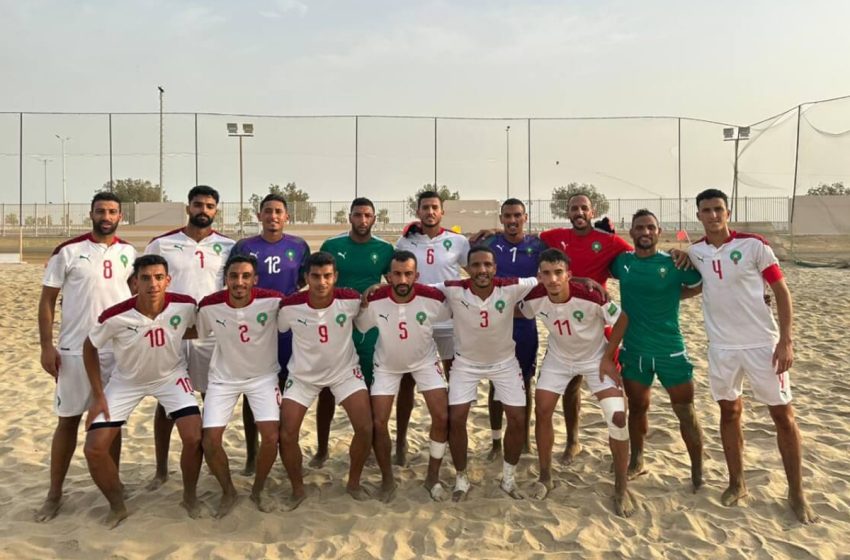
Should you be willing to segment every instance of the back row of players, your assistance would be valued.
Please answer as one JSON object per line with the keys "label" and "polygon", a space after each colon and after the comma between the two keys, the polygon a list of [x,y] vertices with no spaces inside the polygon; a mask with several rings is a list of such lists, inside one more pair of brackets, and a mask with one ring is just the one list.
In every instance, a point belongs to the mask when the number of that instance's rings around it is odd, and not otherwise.
{"label": "back row of players", "polygon": [[[775,422],[788,481],[790,506],[803,523],[815,520],[802,491],[800,437],[793,415],[788,373],[792,360],[790,295],[772,251],[761,238],[729,231],[727,196],[716,189],[703,192],[696,199],[707,236],[688,250],[695,270],[682,270],[670,255],[658,250],[659,222],[649,210],[635,213],[630,232],[636,249],[617,236],[594,228],[592,203],[584,194],[572,197],[568,203],[571,226],[526,236],[524,204],[513,198],[501,205],[501,232],[482,232],[483,243],[471,248],[466,237],[441,228],[442,205],[437,193],[425,192],[418,197],[418,226],[404,234],[395,247],[371,234],[376,212],[368,198],[352,201],[349,232],[327,240],[312,256],[305,241],[282,231],[288,218],[285,199],[269,194],[260,207],[261,235],[235,242],[211,229],[220,197],[214,189],[198,185],[188,193],[188,225],[152,240],[138,261],[133,248],[114,235],[121,218],[120,200],[100,193],[92,201],[93,232],[59,245],[48,263],[39,308],[42,366],[57,379],[55,408],[59,418],[51,449],[51,487],[36,519],[47,520],[57,513],[82,414],[89,407],[86,456],[93,479],[112,505],[108,524],[118,524],[127,516],[118,470],[121,426],[144,395],[157,396],[155,488],[167,478],[168,441],[174,423],[182,438],[183,505],[194,518],[201,510],[194,491],[203,456],[224,490],[216,515],[225,515],[237,500],[221,438],[240,394],[246,395],[243,409],[248,447],[246,472],[256,474],[251,497],[262,511],[274,509],[262,488],[279,450],[292,484],[291,509],[304,499],[298,438],[304,414],[318,395],[318,449],[310,464],[320,467],[328,455],[328,435],[336,399],[347,412],[353,426],[348,491],[356,499],[367,499],[359,477],[372,446],[383,476],[380,499],[390,500],[395,490],[387,425],[394,398],[398,394],[396,464],[405,464],[407,429],[417,384],[432,416],[426,489],[435,501],[447,497],[438,472],[448,442],[457,474],[452,499],[462,499],[468,493],[466,420],[480,380],[490,379],[491,458],[501,453],[501,415],[507,416],[501,488],[512,497],[521,497],[513,474],[523,448],[527,447],[531,380],[536,368],[538,318],[551,333],[536,392],[536,434],[541,473],[533,493],[542,500],[552,487],[553,412],[562,394],[568,437],[562,460],[568,463],[578,454],[579,387],[583,375],[600,403],[608,427],[615,471],[615,512],[626,517],[636,508],[626,480],[644,471],[643,447],[651,385],[656,374],[670,396],[691,461],[693,490],[702,486],[702,434],[694,409],[692,371],[678,325],[679,299],[702,293],[709,345],[709,382],[721,409],[721,431],[730,479],[721,501],[730,506],[747,494],[742,465],[741,390],[745,373]],[[593,288],[604,284],[610,274],[619,279],[624,312]],[[762,299],[764,282],[772,287],[777,302],[779,327]],[[64,292],[58,349],[51,334],[59,290]],[[192,390],[197,389],[205,399],[203,421]],[[625,388],[629,404],[628,422],[621,386]],[[460,281],[460,267],[468,271],[471,279]],[[374,290],[384,276],[389,285]]]}

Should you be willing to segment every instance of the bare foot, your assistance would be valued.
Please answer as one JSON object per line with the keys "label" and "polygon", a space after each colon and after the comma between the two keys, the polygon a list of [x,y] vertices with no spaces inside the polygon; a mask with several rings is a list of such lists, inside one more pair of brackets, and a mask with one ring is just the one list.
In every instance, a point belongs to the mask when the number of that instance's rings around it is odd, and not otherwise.
{"label": "bare foot", "polygon": [[644,461],[642,456],[638,456],[636,457],[632,457],[629,464],[627,472],[627,476],[629,480],[631,480],[648,472],[644,465]]}
{"label": "bare foot", "polygon": [[129,514],[124,506],[122,506],[117,509],[112,509],[105,519],[105,524],[109,529],[113,529],[119,525],[127,518]]}
{"label": "bare foot", "polygon": [[314,468],[322,468],[327,460],[328,456],[327,452],[321,453],[317,452],[311,459],[308,464],[309,467]]}
{"label": "bare foot", "polygon": [[424,486],[432,500],[436,502],[440,502],[444,501],[447,497],[447,492],[445,488],[442,483],[438,481],[434,482],[429,481],[425,481]]}
{"label": "bare foot", "polygon": [[48,497],[38,511],[34,515],[34,520],[37,522],[45,522],[52,519],[57,515],[62,503],[62,497],[55,499]]}
{"label": "bare foot", "polygon": [[561,464],[566,465],[571,465],[574,461],[577,456],[581,451],[582,447],[580,443],[576,442],[567,446],[559,460]]}
{"label": "bare foot", "polygon": [[408,447],[406,443],[402,445],[396,447],[396,452],[394,458],[394,464],[398,466],[407,466],[407,455]]}
{"label": "bare foot", "polygon": [[388,503],[392,501],[394,497],[397,488],[397,484],[394,480],[390,480],[390,481],[383,483],[379,490],[378,497],[379,501],[384,503]]}
{"label": "bare foot", "polygon": [[183,500],[181,501],[180,506],[184,508],[187,512],[190,518],[194,519],[198,519],[200,517],[201,511],[200,503],[198,501],[196,497],[188,498],[184,496]]}
{"label": "bare foot", "polygon": [[487,456],[487,461],[490,462],[496,461],[502,457],[502,448],[500,440],[494,440],[492,447]]}
{"label": "bare foot", "polygon": [[503,479],[500,483],[500,489],[513,499],[518,500],[524,499],[524,495],[520,492],[519,488],[514,480],[507,482]]}
{"label": "bare foot", "polygon": [[722,504],[727,507],[735,505],[742,499],[748,495],[748,492],[745,484],[742,482],[738,484],[732,484],[722,493],[721,500]]}
{"label": "bare foot", "polygon": [[167,481],[168,475],[167,473],[157,473],[150,482],[146,485],[145,489],[150,492],[155,491],[158,489]]}
{"label": "bare foot", "polygon": [[298,495],[294,494],[285,500],[284,507],[285,511],[292,511],[299,507],[300,504],[306,500],[306,494],[302,493]]}
{"label": "bare foot", "polygon": [[808,504],[804,496],[795,497],[789,494],[789,500],[792,510],[799,521],[804,524],[811,524],[819,521],[819,516],[817,516]]}
{"label": "bare foot", "polygon": [[539,480],[533,484],[532,498],[533,497],[538,500],[542,500],[546,499],[550,491],[554,488],[554,483],[550,480]]}
{"label": "bare foot", "polygon": [[226,516],[233,508],[238,501],[238,497],[234,487],[232,489],[222,495],[219,505],[213,517],[217,519],[220,519]]}
{"label": "bare foot", "polygon": [[359,501],[367,501],[371,499],[369,492],[363,487],[358,485],[357,487],[353,488],[347,487],[346,491],[354,500]]}
{"label": "bare foot", "polygon": [[691,466],[691,475],[693,491],[695,493],[697,493],[703,484],[702,464],[700,463]]}
{"label": "bare foot", "polygon": [[457,502],[464,501],[467,497],[471,486],[468,478],[464,472],[464,474],[458,474],[452,496],[452,501]]}
{"label": "bare foot", "polygon": [[622,494],[615,494],[613,499],[615,512],[618,516],[626,518],[630,517],[635,512],[635,506],[633,496],[627,489]]}
{"label": "bare foot", "polygon": [[275,504],[266,493],[262,492],[256,493],[252,492],[250,496],[251,501],[255,503],[259,511],[266,513],[270,513],[275,511]]}
{"label": "bare foot", "polygon": [[256,470],[256,465],[254,461],[249,461],[251,462],[246,462],[245,466],[240,474],[243,476],[249,477],[254,475]]}

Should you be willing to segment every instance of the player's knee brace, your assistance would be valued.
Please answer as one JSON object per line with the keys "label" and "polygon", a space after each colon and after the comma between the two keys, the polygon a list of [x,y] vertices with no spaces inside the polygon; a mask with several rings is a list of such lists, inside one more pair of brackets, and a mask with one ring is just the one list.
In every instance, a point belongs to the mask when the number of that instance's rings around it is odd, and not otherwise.
{"label": "player's knee brace", "polygon": [[436,459],[443,459],[447,446],[447,442],[437,442],[433,440],[430,440],[429,445],[430,457]]}
{"label": "player's knee brace", "polygon": [[608,397],[600,400],[599,403],[609,430],[609,434],[612,439],[621,441],[625,441],[629,439],[629,434],[627,424],[622,427],[618,426],[614,423],[614,417],[617,412],[623,412],[625,418],[625,402],[623,397]]}

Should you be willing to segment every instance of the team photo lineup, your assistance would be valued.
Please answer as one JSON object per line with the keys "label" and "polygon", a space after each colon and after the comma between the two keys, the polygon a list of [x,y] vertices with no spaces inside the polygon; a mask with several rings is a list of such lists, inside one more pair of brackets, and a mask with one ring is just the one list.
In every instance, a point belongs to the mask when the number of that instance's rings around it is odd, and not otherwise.
{"label": "team photo lineup", "polygon": [[[377,214],[369,198],[354,198],[349,207],[350,230],[330,238],[314,253],[302,238],[284,232],[289,216],[286,199],[271,193],[259,203],[260,234],[235,240],[212,229],[221,198],[212,186],[194,186],[186,196],[187,225],[154,238],[141,253],[118,236],[123,206],[116,195],[100,191],[91,202],[92,231],[58,245],[46,265],[38,308],[42,368],[55,379],[54,411],[58,419],[51,444],[49,491],[34,519],[45,523],[61,513],[64,481],[77,449],[80,424],[86,430],[82,448],[91,478],[110,506],[105,525],[116,528],[131,514],[119,472],[123,427],[145,396],[158,400],[154,416],[155,472],[145,488],[154,493],[168,480],[170,443],[175,426],[180,440],[181,505],[190,517],[225,517],[240,505],[224,435],[241,400],[246,455],[241,474],[253,477],[249,500],[260,512],[293,511],[311,497],[305,488],[301,434],[307,412],[315,402],[316,443],[307,467],[321,470],[330,456],[330,428],[338,405],[344,410],[351,426],[346,491],[352,500],[392,502],[398,487],[398,469],[410,469],[408,431],[418,391],[430,417],[427,471],[417,474],[424,495],[436,502],[462,502],[482,482],[469,475],[469,432],[481,381],[489,384],[487,410],[491,444],[485,460],[502,462],[499,487],[505,500],[546,500],[560,481],[553,469],[553,458],[568,467],[582,451],[580,412],[583,397],[597,401],[607,430],[610,468],[595,473],[614,482],[606,507],[620,518],[640,514],[641,503],[628,489],[646,469],[644,456],[652,388],[656,378],[668,395],[690,466],[690,492],[704,492],[704,438],[695,401],[694,371],[679,324],[680,301],[699,297],[709,343],[705,375],[720,416],[720,434],[728,479],[719,501],[730,508],[749,495],[744,474],[742,420],[745,378],[749,398],[767,406],[788,486],[788,505],[802,525],[818,521],[804,492],[801,438],[793,409],[790,371],[794,363],[792,298],[776,256],[764,237],[730,229],[730,204],[725,192],[710,188],[696,195],[696,208],[705,236],[682,249],[661,250],[661,224],[651,209],[638,210],[626,226],[628,239],[616,234],[607,219],[598,221],[589,195],[575,193],[567,202],[569,226],[529,233],[525,203],[512,197],[500,203],[500,228],[464,235],[443,226],[444,204],[437,192],[423,191],[416,197],[416,217],[394,245],[371,233]],[[196,492],[204,463],[221,488],[216,503],[206,505]],[[537,481],[518,479],[517,466],[523,454],[537,452]],[[270,494],[266,482],[278,470],[292,486],[284,500]],[[377,490],[361,482],[365,471],[377,468],[382,479]],[[566,445],[556,451],[555,437],[563,411]],[[546,328],[545,355],[538,361],[538,328]],[[606,291],[610,277],[619,284],[619,301]],[[440,477],[444,461],[453,468],[451,481]],[[395,410],[395,443],[389,425]]]}

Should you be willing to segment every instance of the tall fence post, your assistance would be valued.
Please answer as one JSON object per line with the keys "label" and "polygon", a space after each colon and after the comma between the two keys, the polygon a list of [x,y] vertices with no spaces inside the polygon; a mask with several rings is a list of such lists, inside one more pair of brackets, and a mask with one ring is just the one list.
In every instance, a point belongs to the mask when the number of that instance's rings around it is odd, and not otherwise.
{"label": "tall fence post", "polygon": [[108,113],[108,138],[109,160],[109,171],[110,185],[109,190],[110,192],[114,191],[113,159],[113,134],[112,117],[112,113]]}
{"label": "tall fence post", "polygon": [[789,229],[793,230],[792,226],[793,224],[796,195],[798,183],[798,168],[799,156],[800,134],[801,110],[801,105],[798,105],[797,110],[797,124],[796,131],[795,154],[795,163],[794,172],[793,187],[789,221]]}
{"label": "tall fence post", "polygon": [[681,136],[681,118],[677,118],[677,156],[678,178],[678,230],[682,230],[682,216],[683,212],[682,201],[682,155],[681,151],[682,147]]}
{"label": "tall fence post", "polygon": [[199,159],[198,142],[198,114],[194,112],[194,154],[195,176],[195,185],[199,185],[199,175],[198,170],[199,168],[198,163]]}
{"label": "tall fence post", "polygon": [[355,125],[354,146],[355,150],[354,165],[354,197],[357,198],[358,196],[358,173],[359,151],[359,116],[355,116]]}
{"label": "tall fence post", "polygon": [[435,116],[434,121],[434,173],[434,179],[433,190],[438,191],[437,183],[438,179],[438,120]]}
{"label": "tall fence post", "polygon": [[528,227],[529,229],[533,226],[530,220],[531,216],[532,195],[531,176],[532,171],[531,166],[531,119],[527,118],[527,150],[528,178],[527,176],[528,184],[528,210],[529,222]]}

